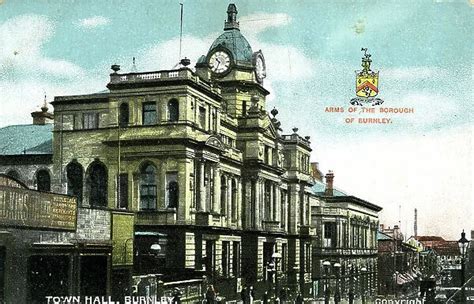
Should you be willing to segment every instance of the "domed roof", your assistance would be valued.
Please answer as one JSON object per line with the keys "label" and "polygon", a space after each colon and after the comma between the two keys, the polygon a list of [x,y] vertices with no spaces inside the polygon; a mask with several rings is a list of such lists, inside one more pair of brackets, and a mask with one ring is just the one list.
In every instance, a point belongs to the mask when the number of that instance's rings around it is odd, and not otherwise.
{"label": "domed roof", "polygon": [[252,64],[252,58],[253,52],[251,47],[249,43],[245,37],[241,33],[239,29],[234,28],[227,30],[216,39],[211,46],[209,50],[208,55],[212,53],[216,48],[224,48],[230,51],[235,62],[236,63]]}

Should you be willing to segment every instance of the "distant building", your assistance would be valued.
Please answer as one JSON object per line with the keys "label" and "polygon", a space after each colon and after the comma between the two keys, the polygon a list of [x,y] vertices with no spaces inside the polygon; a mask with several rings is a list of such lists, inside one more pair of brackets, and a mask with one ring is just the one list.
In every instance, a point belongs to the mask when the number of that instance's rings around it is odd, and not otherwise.
{"label": "distant building", "polygon": [[[391,236],[379,230],[377,235],[378,241],[378,264],[385,266],[379,267],[378,276],[378,295],[392,295],[401,294],[407,291],[417,290],[419,287],[419,279],[421,279],[422,274],[419,262],[419,252],[417,248],[404,241],[399,237],[402,233],[396,233]],[[395,232],[399,228],[396,226]],[[398,236],[394,238],[393,235]]]}
{"label": "distant building", "polygon": [[[347,298],[350,292],[357,296],[368,296],[377,294],[377,274],[379,267],[377,260],[377,251],[378,247],[377,240],[378,214],[383,208],[354,196],[345,193],[334,188],[334,174],[330,171],[325,177],[326,185],[316,178],[313,190],[320,201],[311,210],[312,224],[316,229],[317,238],[314,244],[313,261],[313,271],[314,289],[319,297],[323,296],[328,288],[333,296],[337,290],[343,298]],[[329,266],[323,266],[329,262]]]}

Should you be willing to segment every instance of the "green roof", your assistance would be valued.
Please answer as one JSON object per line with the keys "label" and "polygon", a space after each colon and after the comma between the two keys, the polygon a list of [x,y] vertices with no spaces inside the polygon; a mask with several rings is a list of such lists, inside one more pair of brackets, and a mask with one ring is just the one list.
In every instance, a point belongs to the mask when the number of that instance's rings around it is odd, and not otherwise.
{"label": "green roof", "polygon": [[0,155],[10,155],[33,154],[52,154],[52,136],[53,124],[46,124],[44,125],[13,125],[1,128],[0,129]]}
{"label": "green roof", "polygon": [[385,240],[393,240],[393,238],[386,234],[380,231],[377,231],[377,239],[378,241]]}
{"label": "green roof", "polygon": [[227,30],[216,39],[211,46],[208,53],[209,54],[215,49],[219,47],[223,47],[231,52],[234,60],[237,64],[241,63],[248,64],[252,64],[252,60],[253,52],[251,47],[249,43],[246,39],[241,33],[239,29],[230,29],[232,30]]}
{"label": "green roof", "polygon": [[[316,180],[314,186],[312,187],[313,193],[317,195],[318,196],[324,196],[325,194],[326,184],[320,181]],[[349,195],[339,190],[334,188],[333,191],[333,196],[349,196]]]}

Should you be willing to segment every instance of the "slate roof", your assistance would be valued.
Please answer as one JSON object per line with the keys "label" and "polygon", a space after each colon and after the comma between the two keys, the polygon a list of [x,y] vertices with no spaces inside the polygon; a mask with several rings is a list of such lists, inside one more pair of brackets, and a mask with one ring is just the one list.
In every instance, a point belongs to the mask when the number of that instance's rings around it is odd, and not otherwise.
{"label": "slate roof", "polygon": [[6,156],[9,155],[36,154],[52,154],[52,136],[53,124],[47,124],[43,125],[13,125],[0,128],[0,155]]}
{"label": "slate roof", "polygon": [[378,241],[389,240],[393,241],[393,238],[386,234],[380,231],[377,231],[377,239]]}
{"label": "slate roof", "polygon": [[239,29],[230,29],[232,30],[227,30],[216,39],[211,46],[208,53],[209,54],[215,49],[220,46],[223,47],[231,52],[234,60],[237,63],[241,63],[252,64],[252,58],[253,52],[251,47],[249,43],[246,39],[241,33]]}

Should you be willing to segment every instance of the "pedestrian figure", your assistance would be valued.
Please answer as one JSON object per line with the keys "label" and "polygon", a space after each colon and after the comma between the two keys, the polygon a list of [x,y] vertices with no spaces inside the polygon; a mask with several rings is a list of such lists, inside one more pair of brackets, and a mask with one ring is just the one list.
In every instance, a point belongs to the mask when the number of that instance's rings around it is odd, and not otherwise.
{"label": "pedestrian figure", "polygon": [[249,304],[253,304],[255,296],[255,293],[252,285],[251,287],[250,285],[249,290]]}
{"label": "pedestrian figure", "polygon": [[302,293],[298,293],[297,297],[296,298],[296,302],[294,303],[299,304],[303,304],[303,298],[301,294]]}
{"label": "pedestrian figure", "polygon": [[206,292],[206,303],[209,304],[215,304],[216,302],[216,293],[214,288],[213,285],[209,285],[209,286]]}
{"label": "pedestrian figure", "polygon": [[354,298],[354,294],[352,290],[350,291],[349,292],[349,296],[348,294],[349,298],[349,304],[353,304]]}
{"label": "pedestrian figure", "polygon": [[269,300],[268,291],[265,291],[265,292],[263,296],[263,304],[269,304]]}

